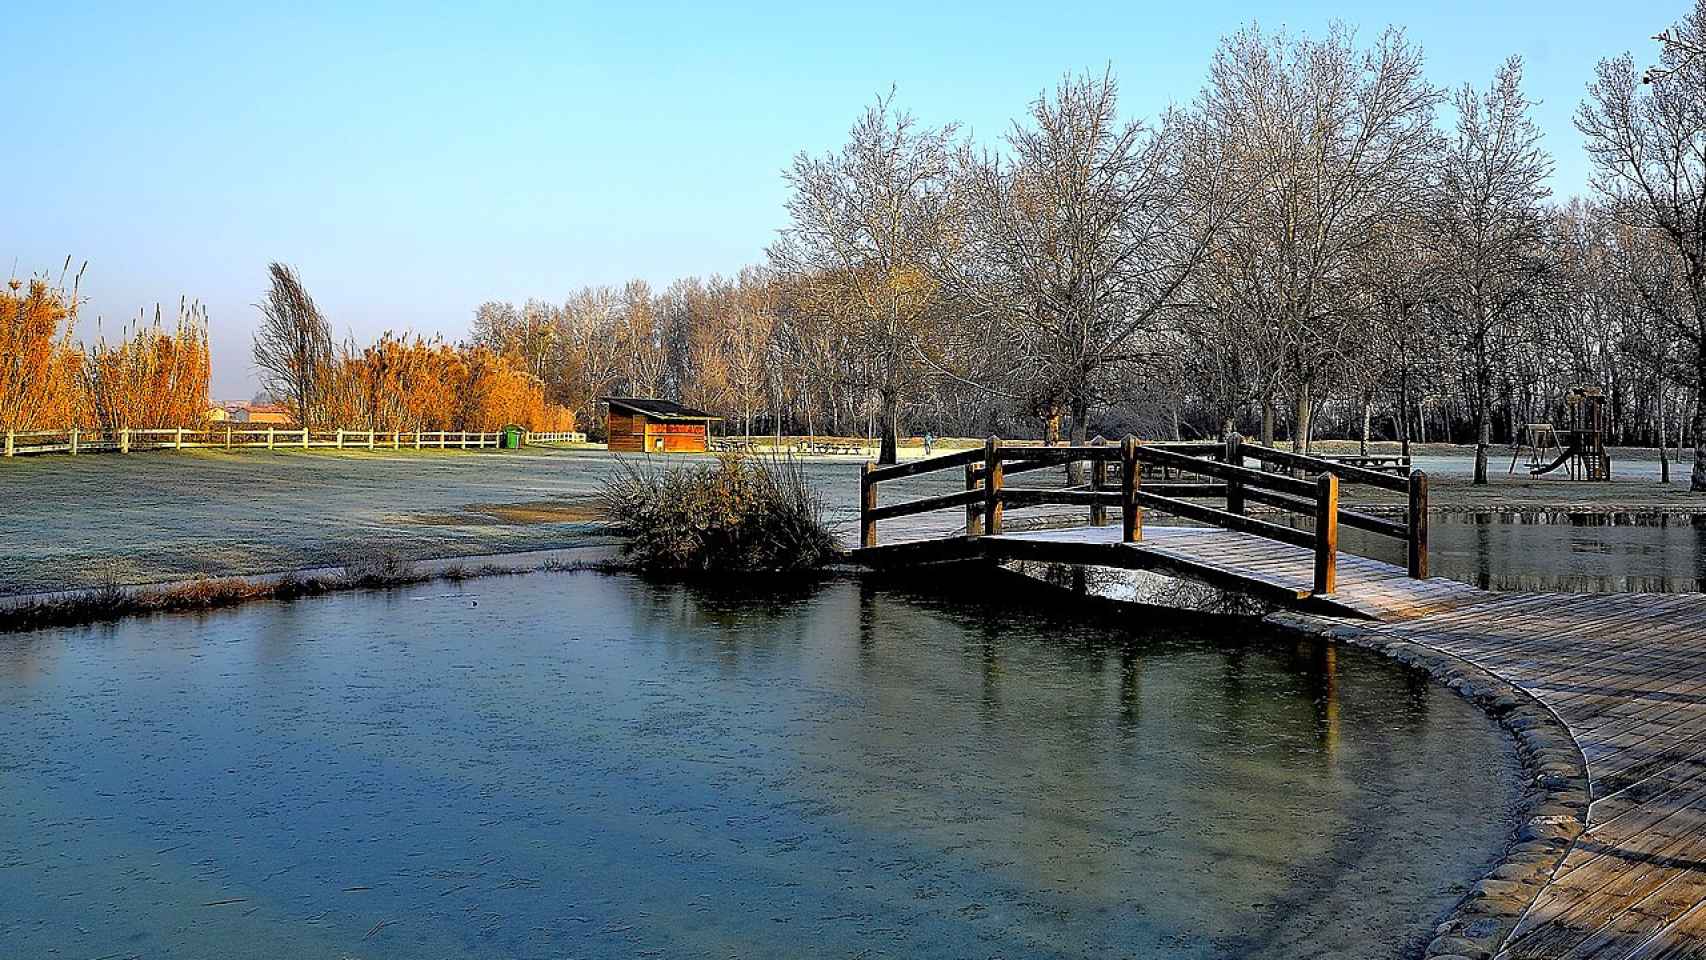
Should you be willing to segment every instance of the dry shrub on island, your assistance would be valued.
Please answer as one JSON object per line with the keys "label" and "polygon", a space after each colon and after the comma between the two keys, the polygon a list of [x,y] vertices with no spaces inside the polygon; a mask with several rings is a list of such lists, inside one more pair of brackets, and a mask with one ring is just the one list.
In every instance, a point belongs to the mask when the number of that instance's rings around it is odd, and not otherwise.
{"label": "dry shrub on island", "polygon": [[602,514],[624,541],[624,555],[638,568],[654,572],[706,573],[802,571],[824,565],[836,552],[836,539],[823,517],[823,501],[807,481],[798,462],[788,458],[730,457],[711,462],[682,463],[665,466],[646,460],[619,459],[619,472],[604,483],[597,500]]}

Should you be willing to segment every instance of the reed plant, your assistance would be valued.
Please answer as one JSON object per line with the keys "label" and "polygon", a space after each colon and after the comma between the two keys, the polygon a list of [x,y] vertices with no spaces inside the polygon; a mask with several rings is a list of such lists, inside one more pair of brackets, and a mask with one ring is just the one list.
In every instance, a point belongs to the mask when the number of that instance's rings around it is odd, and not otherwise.
{"label": "reed plant", "polygon": [[824,518],[823,502],[795,459],[726,456],[709,463],[699,461],[664,465],[650,459],[619,459],[617,475],[605,481],[598,498],[601,514],[624,541],[624,556],[634,566],[647,571],[678,573],[728,573],[802,571],[823,565],[836,554],[836,538]]}

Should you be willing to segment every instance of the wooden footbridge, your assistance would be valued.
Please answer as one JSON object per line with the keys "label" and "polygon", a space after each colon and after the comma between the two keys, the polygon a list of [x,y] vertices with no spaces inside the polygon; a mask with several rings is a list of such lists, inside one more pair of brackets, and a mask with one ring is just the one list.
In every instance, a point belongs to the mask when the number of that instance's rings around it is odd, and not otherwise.
{"label": "wooden footbridge", "polygon": [[[1222,443],[1123,443],[1049,447],[1005,446],[992,438],[985,447],[886,467],[866,466],[862,476],[859,545],[848,554],[855,562],[876,567],[973,559],[1030,560],[1156,571],[1245,592],[1282,605],[1325,613],[1387,619],[1446,608],[1479,595],[1472,587],[1427,577],[1427,477],[1419,471],[1401,475],[1257,445],[1232,437]],[[886,504],[878,498],[883,483],[947,471],[963,471],[963,490]],[[1406,494],[1402,520],[1349,509],[1340,504],[1340,486],[1349,482]],[[1084,526],[1072,529],[1006,529],[1009,510],[1062,506],[1085,507]],[[1359,529],[1401,545],[1405,566],[1340,554],[1339,527]],[[1009,478],[1067,464],[1078,464],[1083,482],[1062,488],[1012,485]],[[1146,524],[1148,514],[1161,514],[1189,524]],[[945,529],[939,518],[945,510],[965,519]],[[891,532],[886,542],[879,539],[879,525],[887,521]]]}
{"label": "wooden footbridge", "polygon": [[[1561,843],[1558,856],[1544,870],[1493,877],[1478,886],[1471,906],[1515,898],[1519,911],[1508,923],[1458,928],[1430,945],[1429,954],[1521,960],[1706,958],[1706,596],[1494,594],[1427,574],[1427,477],[1414,472],[1401,476],[1247,443],[1235,436],[1224,443],[1121,443],[1062,447],[1008,446],[992,439],[984,447],[892,466],[864,468],[858,542],[847,553],[852,562],[886,568],[963,560],[1025,560],[1149,570],[1252,594],[1304,614],[1327,629],[1356,631],[1386,642],[1416,644],[1493,674],[1535,700],[1569,732],[1585,765],[1588,806],[1558,838],[1524,836],[1527,844]],[[1401,519],[1347,508],[1338,501],[1342,483],[1404,493]],[[1342,526],[1402,545],[1403,565],[1343,553],[1337,539]],[[1012,485],[1013,476],[1078,463],[1077,482],[1055,487]],[[951,476],[954,490],[886,503],[878,495],[884,483],[904,488],[934,475],[938,490]],[[1007,513],[1053,507],[1052,526],[1019,530]],[[1075,527],[1059,527],[1061,507],[1082,508]],[[1167,526],[1146,522],[1157,513],[1170,519]]]}

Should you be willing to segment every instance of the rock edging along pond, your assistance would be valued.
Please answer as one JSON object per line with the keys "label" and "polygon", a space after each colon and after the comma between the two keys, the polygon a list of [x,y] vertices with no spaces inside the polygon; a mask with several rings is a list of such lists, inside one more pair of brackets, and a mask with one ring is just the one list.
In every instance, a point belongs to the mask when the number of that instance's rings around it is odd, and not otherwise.
{"label": "rock edging along pond", "polygon": [[1264,619],[1273,626],[1311,637],[1363,647],[1424,671],[1488,713],[1514,737],[1525,772],[1531,776],[1529,805],[1503,861],[1482,878],[1437,928],[1426,954],[1434,958],[1482,960],[1494,956],[1546,885],[1585,827],[1590,798],[1585,759],[1565,725],[1536,699],[1496,675],[1465,660],[1407,640],[1396,639],[1357,624],[1289,613],[1274,613]]}

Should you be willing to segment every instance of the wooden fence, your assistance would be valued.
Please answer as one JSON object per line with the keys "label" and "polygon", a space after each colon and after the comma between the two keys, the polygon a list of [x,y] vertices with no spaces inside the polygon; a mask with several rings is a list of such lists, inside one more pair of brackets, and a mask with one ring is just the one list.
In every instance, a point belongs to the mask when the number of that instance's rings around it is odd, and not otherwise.
{"label": "wooden fence", "polygon": [[503,436],[501,432],[336,430],[318,431],[297,428],[238,426],[229,423],[202,427],[144,429],[138,428],[109,431],[84,431],[76,429],[53,431],[6,431],[3,450],[4,457],[52,453],[132,452],[145,450],[210,448],[217,449],[259,448],[264,449],[475,449],[500,447]]}
{"label": "wooden fence", "polygon": [[[965,509],[965,536],[1000,535],[1005,509],[1052,505],[1086,506],[1091,525],[1106,525],[1110,506],[1120,509],[1124,542],[1141,541],[1145,509],[1310,549],[1315,552],[1314,592],[1331,595],[1336,585],[1338,531],[1340,524],[1398,540],[1405,545],[1409,575],[1427,577],[1427,477],[1419,471],[1401,475],[1252,444],[1235,435],[1222,443],[1142,443],[1129,436],[1117,446],[1100,443],[1061,447],[1005,446],[993,437],[983,447],[885,467],[865,463],[861,479],[860,543],[865,548],[877,547],[877,524],[882,520],[946,509]],[[963,467],[964,490],[883,506],[877,500],[881,482]],[[1409,495],[1404,522],[1344,509],[1338,502],[1341,482],[1363,484]],[[1088,482],[1064,488],[1027,488],[1008,486],[1008,478],[1025,472],[1078,462],[1089,466]],[[1310,520],[1307,530],[1251,516],[1245,506],[1254,501]],[[1203,499],[1223,499],[1224,507],[1202,503]],[[1146,475],[1161,474],[1161,482],[1145,482]],[[1254,460],[1268,470],[1246,465]]]}

